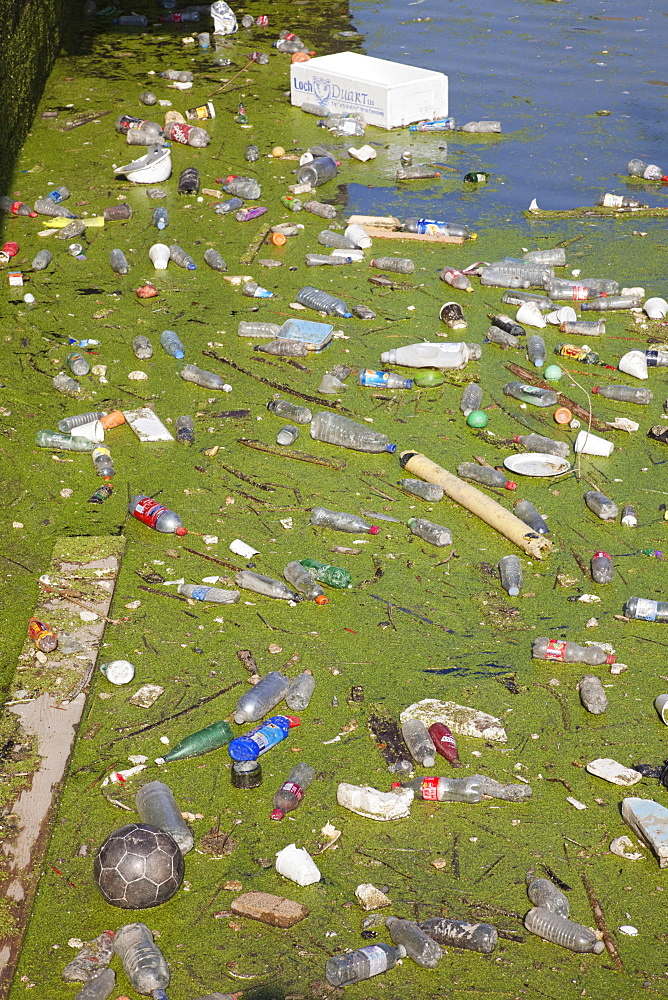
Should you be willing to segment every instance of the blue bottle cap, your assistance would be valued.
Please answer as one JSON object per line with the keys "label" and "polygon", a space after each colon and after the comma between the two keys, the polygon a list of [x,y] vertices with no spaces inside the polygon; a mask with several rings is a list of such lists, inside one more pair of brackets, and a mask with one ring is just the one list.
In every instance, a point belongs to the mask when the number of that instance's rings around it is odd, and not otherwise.
{"label": "blue bottle cap", "polygon": [[173,356],[177,359],[181,360],[185,356],[183,351],[179,350],[175,351]]}
{"label": "blue bottle cap", "polygon": [[193,263],[188,264],[187,269],[192,271],[196,269],[196,265],[193,261]]}
{"label": "blue bottle cap", "polygon": [[397,449],[397,445],[391,443],[386,446],[386,451],[393,454],[395,453]]}

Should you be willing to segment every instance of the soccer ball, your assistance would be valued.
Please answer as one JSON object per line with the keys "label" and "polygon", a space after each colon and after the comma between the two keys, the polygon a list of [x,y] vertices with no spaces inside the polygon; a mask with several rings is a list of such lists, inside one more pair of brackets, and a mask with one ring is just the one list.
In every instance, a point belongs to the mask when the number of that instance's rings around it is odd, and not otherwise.
{"label": "soccer ball", "polygon": [[94,878],[105,901],[120,908],[141,909],[160,905],[171,898],[180,886],[184,876],[184,862],[182,853],[174,840],[167,832],[146,824],[131,823],[115,830],[108,836],[99,849],[94,862]]}

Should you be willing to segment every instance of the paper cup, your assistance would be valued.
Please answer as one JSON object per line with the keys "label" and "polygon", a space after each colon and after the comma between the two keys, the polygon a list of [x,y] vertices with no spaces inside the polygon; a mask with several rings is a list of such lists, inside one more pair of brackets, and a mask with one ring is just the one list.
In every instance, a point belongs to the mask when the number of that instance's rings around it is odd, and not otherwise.
{"label": "paper cup", "polygon": [[107,680],[116,685],[121,685],[129,683],[133,678],[135,674],[135,666],[126,660],[116,660],[105,664],[100,664],[99,670]]}
{"label": "paper cup", "polygon": [[661,694],[656,697],[654,704],[655,708],[664,724],[668,725],[668,694]]}
{"label": "paper cup", "polygon": [[576,439],[574,447],[575,452],[584,454],[609,457],[614,449],[614,443],[589,432],[581,430]]}

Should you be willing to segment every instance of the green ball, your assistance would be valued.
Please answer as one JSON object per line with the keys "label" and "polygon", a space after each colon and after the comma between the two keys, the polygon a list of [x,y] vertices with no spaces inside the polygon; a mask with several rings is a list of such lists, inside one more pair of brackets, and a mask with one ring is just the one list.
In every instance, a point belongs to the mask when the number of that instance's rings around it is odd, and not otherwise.
{"label": "green ball", "polygon": [[544,376],[546,380],[551,381],[557,381],[562,377],[563,372],[560,366],[556,364],[552,364],[547,366],[544,372]]}
{"label": "green ball", "polygon": [[414,384],[420,388],[426,388],[437,387],[443,384],[445,380],[441,371],[437,370],[427,370],[416,376],[413,380]]}
{"label": "green ball", "polygon": [[467,425],[474,428],[484,428],[488,423],[488,416],[486,412],[482,410],[473,410],[468,415],[466,419]]}

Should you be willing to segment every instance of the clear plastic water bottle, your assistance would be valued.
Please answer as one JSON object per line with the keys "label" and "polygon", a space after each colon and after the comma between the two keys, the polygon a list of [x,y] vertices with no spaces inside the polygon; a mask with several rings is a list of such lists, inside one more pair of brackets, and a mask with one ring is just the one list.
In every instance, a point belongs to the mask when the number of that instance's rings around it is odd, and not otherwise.
{"label": "clear plastic water bottle", "polygon": [[651,390],[629,386],[617,385],[610,385],[608,386],[594,386],[591,391],[606,398],[621,402],[629,402],[641,405],[647,405],[653,400],[653,394]]}
{"label": "clear plastic water bottle", "polygon": [[72,352],[66,357],[65,362],[67,366],[73,374],[79,377],[87,375],[90,371],[90,365],[86,357],[78,352]]}
{"label": "clear plastic water bottle", "polygon": [[515,336],[508,332],[501,329],[495,325],[491,325],[486,335],[487,342],[495,343],[505,348],[511,348],[518,349],[520,346],[520,340]]}
{"label": "clear plastic water bottle", "polygon": [[277,432],[276,439],[276,443],[283,446],[291,446],[296,440],[299,435],[299,429],[291,425],[286,425]]}
{"label": "clear plastic water bottle", "polygon": [[441,948],[436,941],[423,930],[415,921],[389,916],[385,922],[395,945],[400,945],[405,948],[407,956],[420,966],[426,968],[435,968],[443,955]]}
{"label": "clear plastic water bottle", "polygon": [[58,423],[58,427],[59,431],[66,433],[70,432],[74,428],[82,426],[89,423],[93,423],[106,415],[106,411],[94,411],[63,418]]}
{"label": "clear plastic water bottle", "polygon": [[528,302],[534,302],[543,311],[551,311],[553,308],[553,302],[544,295],[535,292],[517,289],[512,289],[508,288],[504,293],[502,297],[502,302],[509,305],[520,306]]}
{"label": "clear plastic water bottle", "polygon": [[410,180],[417,180],[437,178],[441,176],[440,172],[434,168],[426,165],[419,164],[415,165],[400,166],[396,168],[395,178],[397,181]]}
{"label": "clear plastic water bottle", "polygon": [[570,641],[549,639],[544,637],[540,637],[533,640],[532,653],[533,658],[557,662],[565,662],[570,663],[575,662],[586,663],[593,666],[605,664],[609,665],[615,663],[615,655],[609,653],[600,646],[594,645],[585,647]]}
{"label": "clear plastic water bottle", "polygon": [[408,258],[399,258],[384,256],[371,259],[370,267],[380,270],[403,274],[410,274],[414,272],[415,268],[414,262]]}
{"label": "clear plastic water bottle", "polygon": [[41,430],[36,433],[35,442],[38,447],[48,448],[52,450],[74,451],[81,452],[91,452],[95,446],[95,442],[84,437],[58,433],[48,430]]}
{"label": "clear plastic water bottle", "polygon": [[222,187],[226,193],[235,196],[244,200],[255,200],[261,198],[261,186],[255,178],[241,176],[231,175],[226,180]]}
{"label": "clear plastic water bottle", "polygon": [[479,410],[481,406],[483,397],[483,391],[480,385],[476,383],[471,383],[465,387],[460,403],[460,409],[464,416],[468,416],[471,412]]}
{"label": "clear plastic water bottle", "polygon": [[515,597],[519,595],[522,585],[523,579],[521,562],[518,556],[514,554],[510,554],[502,557],[498,565],[502,587],[511,597]]}
{"label": "clear plastic water bottle", "polygon": [[285,698],[290,685],[290,680],[278,671],[273,671],[262,678],[257,684],[241,695],[237,702],[235,710],[235,721],[239,724],[258,721],[269,711]]}
{"label": "clear plastic water bottle", "polygon": [[404,231],[417,234],[448,236],[462,238],[470,238],[471,234],[470,229],[462,224],[431,219],[412,217],[404,220],[402,227]]}
{"label": "clear plastic water bottle", "polygon": [[170,259],[178,266],[188,270],[196,270],[196,265],[192,257],[188,254],[177,244],[174,244],[169,247]]}
{"label": "clear plastic water bottle", "polygon": [[273,293],[269,290],[259,285],[259,283],[254,281],[248,281],[241,287],[242,294],[248,297],[261,298],[268,298],[273,297]]}
{"label": "clear plastic water bottle", "polygon": [[105,445],[96,445],[92,450],[91,455],[96,474],[102,477],[108,479],[112,478],[115,473],[113,462],[111,456],[110,449]]}
{"label": "clear plastic water bottle", "polygon": [[467,123],[460,127],[459,131],[470,133],[501,133],[501,124],[499,121],[489,120],[483,120],[481,121],[472,121]]}
{"label": "clear plastic water bottle", "polygon": [[183,527],[181,520],[178,514],[158,503],[154,499],[140,494],[133,497],[128,504],[129,513],[146,525],[155,530],[162,533],[173,533],[180,536],[187,534],[187,529]]}
{"label": "clear plastic water bottle", "polygon": [[175,331],[169,330],[164,330],[160,336],[160,341],[161,345],[168,355],[180,360],[184,358],[185,354],[185,349],[183,344]]}
{"label": "clear plastic water bottle", "polygon": [[310,423],[312,419],[312,411],[306,407],[294,404],[286,400],[280,399],[272,400],[267,403],[267,409],[274,415],[289,419],[299,424],[303,424]]}
{"label": "clear plastic water bottle", "polygon": [[411,532],[429,543],[439,547],[444,547],[452,544],[452,532],[446,527],[434,523],[426,519],[413,517],[408,519],[407,524]]}
{"label": "clear plastic water bottle", "polygon": [[600,954],[605,948],[604,942],[598,938],[594,932],[586,927],[541,907],[534,907],[526,915],[524,919],[525,926],[528,931],[548,941],[575,952]]}
{"label": "clear plastic water bottle", "polygon": [[209,603],[224,604],[233,604],[238,602],[240,597],[239,591],[233,590],[226,590],[212,586],[187,584],[183,583],[178,586],[178,593],[193,600]]}
{"label": "clear plastic water bottle", "polygon": [[111,268],[114,272],[124,276],[129,273],[130,267],[123,251],[119,249],[113,249],[110,253],[109,259]]}
{"label": "clear plastic water bottle", "polygon": [[336,207],[332,205],[317,201],[311,200],[310,201],[304,202],[302,206],[305,211],[323,218],[332,219],[336,218]]}
{"label": "clear plastic water bottle", "polygon": [[403,722],[401,726],[402,736],[414,760],[423,767],[433,767],[436,758],[436,754],[433,742],[426,726],[420,719],[410,718]]}
{"label": "clear plastic water bottle", "polygon": [[253,321],[240,321],[238,328],[238,336],[260,338],[277,339],[281,328],[279,324]]}
{"label": "clear plastic water bottle", "polygon": [[627,174],[630,176],[639,177],[647,180],[668,182],[663,170],[661,167],[654,164],[648,164],[638,158],[633,158],[627,165]]}
{"label": "clear plastic water bottle", "polygon": [[224,202],[219,202],[213,207],[216,214],[226,215],[235,212],[243,207],[243,199],[236,197],[234,197]]}
{"label": "clear plastic water bottle", "polygon": [[419,922],[418,926],[437,942],[442,945],[471,950],[485,954],[489,954],[495,949],[498,939],[497,929],[492,925],[452,919],[447,917],[436,917]]}
{"label": "clear plastic water bottle", "polygon": [[566,253],[565,248],[560,247],[550,249],[529,251],[523,254],[523,259],[533,263],[564,267],[566,263]]}
{"label": "clear plastic water bottle", "polygon": [[292,726],[300,723],[295,717],[281,716],[274,716],[252,729],[242,736],[234,739],[228,744],[228,752],[234,761],[255,760],[278,743],[286,739]]}
{"label": "clear plastic water bottle", "polygon": [[329,255],[308,253],[305,257],[305,263],[308,267],[319,266],[343,266],[352,262],[354,258],[333,254]]}
{"label": "clear plastic water bottle", "polygon": [[558,402],[557,394],[553,391],[525,384],[518,381],[514,381],[506,384],[503,388],[504,395],[511,396],[522,402],[541,407],[555,406]]}
{"label": "clear plastic water bottle", "polygon": [[390,442],[386,435],[356,422],[337,413],[325,411],[320,411],[313,416],[310,427],[310,434],[313,439],[351,449],[369,453],[396,452],[396,445]]}
{"label": "clear plastic water bottle", "polygon": [[297,171],[297,183],[302,184],[308,183],[313,188],[317,187],[327,182],[335,177],[338,173],[338,168],[335,160],[330,156],[319,156],[300,166]]}
{"label": "clear plastic water bottle", "polygon": [[616,519],[618,512],[618,507],[616,503],[601,492],[593,490],[589,490],[584,495],[585,505],[602,520],[612,520]]}
{"label": "clear plastic water bottle", "polygon": [[76,218],[75,214],[70,211],[66,206],[57,204],[49,197],[37,198],[34,204],[34,211],[41,215],[52,217],[58,217],[72,219]]}
{"label": "clear plastic water bottle", "polygon": [[570,904],[566,896],[547,878],[532,878],[528,879],[527,893],[530,900],[535,906],[548,910],[561,916],[568,918],[570,911]]}
{"label": "clear plastic water bottle", "polygon": [[398,783],[402,787],[414,788],[416,796],[429,801],[453,801],[475,803],[482,801],[483,794],[478,779],[474,777],[460,778],[426,777],[424,778],[415,778],[405,782]]}
{"label": "clear plastic water bottle", "polygon": [[625,527],[637,527],[638,523],[636,507],[631,504],[627,504],[622,507],[621,518],[621,525]]}
{"label": "clear plastic water bottle", "polygon": [[657,601],[650,599],[636,597],[632,597],[627,599],[624,609],[624,615],[628,618],[654,622],[668,623],[668,602]]}
{"label": "clear plastic water bottle", "polygon": [[316,582],[309,572],[298,561],[291,561],[286,566],[283,572],[284,577],[292,586],[296,590],[303,594],[305,599],[316,603],[321,606],[330,602],[321,587]]}
{"label": "clear plastic water bottle", "polygon": [[330,230],[323,230],[317,235],[318,243],[326,247],[344,249],[356,249],[356,245],[354,241],[346,237],[341,233]]}
{"label": "clear plastic water bottle", "polygon": [[586,710],[592,714],[599,715],[603,714],[607,711],[608,705],[608,700],[601,682],[599,678],[592,674],[586,674],[580,681],[577,686],[579,691],[581,703]]}
{"label": "clear plastic water bottle", "polygon": [[194,846],[194,835],[183,818],[173,793],[167,785],[160,781],[152,781],[140,787],[135,796],[135,803],[142,823],[148,824],[166,832],[173,838],[184,856]]}
{"label": "clear plastic water bottle", "polygon": [[424,482],[420,480],[406,479],[401,479],[398,484],[403,489],[412,495],[429,502],[439,502],[443,497],[444,493],[442,488],[436,484]]}
{"label": "clear plastic water bottle", "polygon": [[154,226],[160,230],[164,230],[169,224],[169,217],[167,209],[161,206],[154,208],[152,214],[152,222]]}
{"label": "clear plastic water bottle", "polygon": [[301,762],[291,768],[288,778],[279,788],[276,792],[273,799],[273,808],[269,818],[278,821],[283,819],[286,813],[294,810],[301,804],[304,794],[315,778],[315,768]]}
{"label": "clear plastic water bottle", "polygon": [[442,270],[439,274],[440,279],[450,285],[450,286],[469,293],[472,293],[474,289],[468,276],[456,268],[448,267]]}
{"label": "clear plastic water bottle", "polygon": [[286,703],[292,711],[302,711],[306,709],[310,703],[315,687],[316,682],[311,670],[307,669],[292,680],[285,698]]}
{"label": "clear plastic water bottle", "polygon": [[358,374],[357,384],[361,386],[367,386],[404,389],[410,389],[413,384],[413,380],[391,372],[385,372],[378,370],[364,369]]}
{"label": "clear plastic water bottle", "polygon": [[117,930],[114,941],[114,951],[121,959],[124,970],[134,990],[143,995],[150,995],[155,1000],[167,1000],[166,988],[170,979],[169,967],[160,950],[153,940],[153,934],[144,923],[125,924]]}
{"label": "clear plastic water bottle", "polygon": [[0,196],[0,211],[4,211],[16,216],[36,218],[38,213],[32,210],[29,205],[23,203],[8,196]]}
{"label": "clear plastic water bottle", "polygon": [[291,590],[281,581],[247,570],[243,570],[236,574],[235,581],[242,589],[250,590],[271,598],[297,602],[304,600],[302,595]]}
{"label": "clear plastic water bottle", "polygon": [[107,968],[95,974],[90,978],[72,1000],[106,1000],[114,990],[116,977],[114,970]]}
{"label": "clear plastic water bottle", "polygon": [[45,269],[53,261],[53,255],[48,249],[42,249],[37,254],[32,261],[31,266],[34,271],[40,271]]}
{"label": "clear plastic water bottle", "polygon": [[398,959],[404,957],[406,953],[404,946],[395,947],[383,943],[373,944],[342,955],[330,957],[326,963],[325,975],[328,982],[334,986],[343,986],[362,981],[385,972],[394,967]]}
{"label": "clear plastic water bottle", "polygon": [[311,286],[304,286],[299,291],[296,297],[297,302],[318,312],[323,312],[329,315],[334,315],[344,318],[350,318],[352,314],[344,301],[324,291],[315,288]]}
{"label": "clear plastic water bottle", "polygon": [[138,335],[133,338],[132,347],[135,357],[141,360],[147,360],[151,358],[153,354],[153,349],[149,338],[144,335]]}
{"label": "clear plastic water bottle", "polygon": [[378,534],[380,529],[374,525],[370,525],[360,516],[343,512],[335,512],[322,507],[314,507],[311,511],[310,524],[319,527],[327,527],[332,529],[354,533]]}
{"label": "clear plastic water bottle", "polygon": [[515,490],[517,486],[515,482],[508,480],[507,476],[500,470],[478,465],[475,463],[461,463],[457,469],[457,474],[460,478],[473,481],[491,487],[503,488],[509,490]]}
{"label": "clear plastic water bottle", "polygon": [[286,338],[277,338],[276,340],[267,342],[253,346],[253,350],[279,357],[308,357],[309,350],[306,344]]}
{"label": "clear plastic water bottle", "polygon": [[60,372],[53,378],[52,383],[53,387],[64,394],[71,396],[79,396],[82,392],[81,385],[74,379],[65,372]]}
{"label": "clear plastic water bottle", "polygon": [[218,272],[223,272],[227,271],[227,264],[219,252],[211,247],[204,252],[204,261],[214,270]]}
{"label": "clear plastic water bottle", "polygon": [[381,353],[381,363],[396,364],[411,367],[430,367],[445,370],[458,369],[463,367],[471,360],[480,359],[482,352],[480,345],[463,343],[426,343],[422,342],[394,349]]}
{"label": "clear plastic water bottle", "polygon": [[614,568],[611,557],[607,552],[601,550],[594,553],[591,559],[591,572],[594,582],[601,584],[607,584],[611,582],[614,576]]}
{"label": "clear plastic water bottle", "polygon": [[605,296],[595,297],[581,303],[581,309],[584,311],[621,311],[639,308],[642,304],[642,297],[637,295],[607,295]]}
{"label": "clear plastic water bottle", "polygon": [[513,439],[514,442],[520,444],[530,452],[535,452],[547,454],[553,454],[566,459],[570,453],[570,445],[566,442],[559,442],[539,434],[533,433],[521,435],[516,435]]}
{"label": "clear plastic water bottle", "polygon": [[527,356],[534,366],[538,368],[542,367],[546,361],[546,346],[543,337],[537,334],[531,334],[527,339],[526,346]]}
{"label": "clear plastic water bottle", "polygon": [[222,377],[215,373],[200,369],[195,365],[185,365],[180,374],[185,381],[191,382],[205,388],[215,390],[228,391],[229,387]]}

